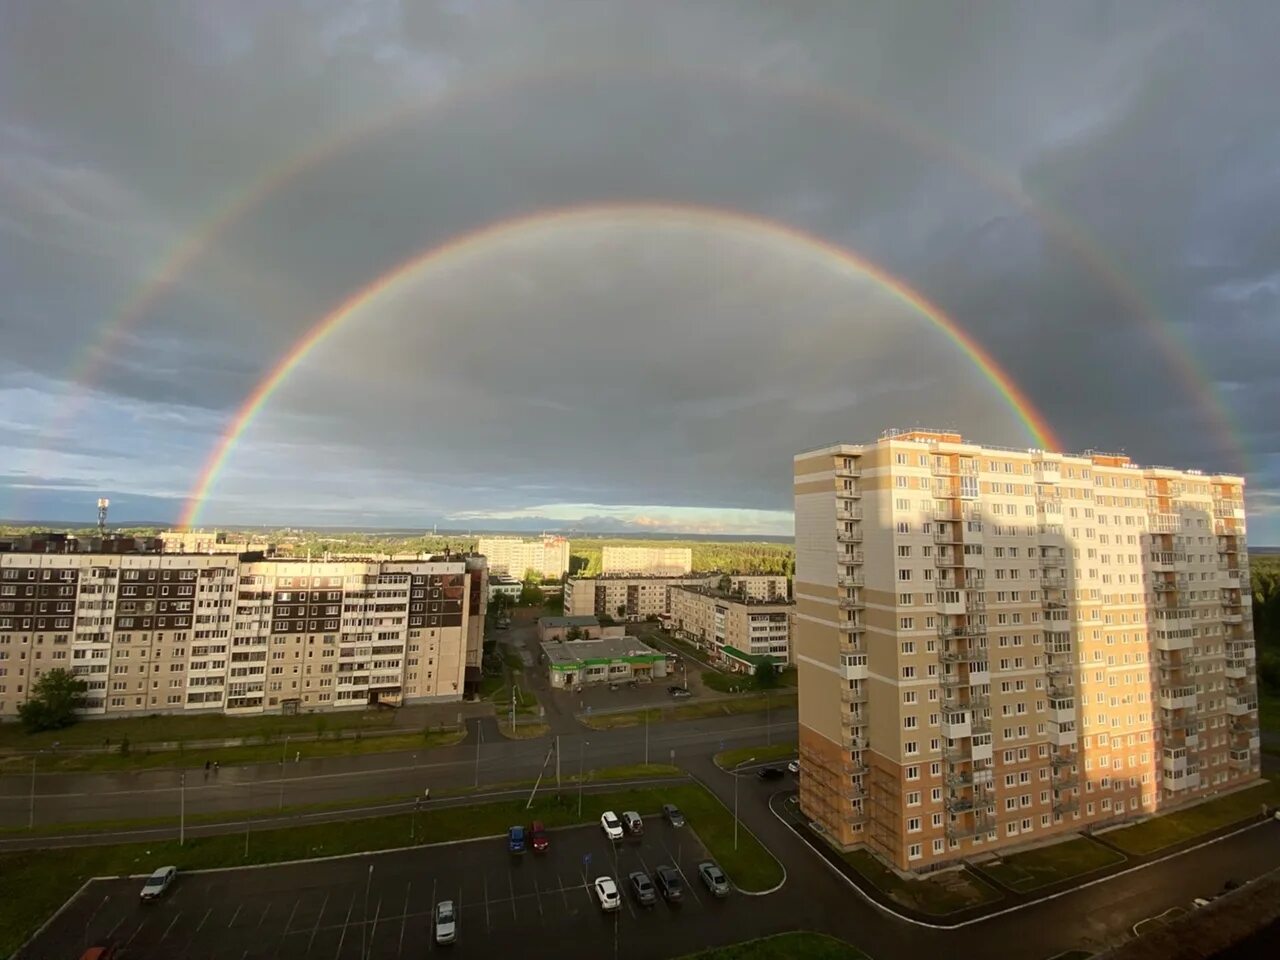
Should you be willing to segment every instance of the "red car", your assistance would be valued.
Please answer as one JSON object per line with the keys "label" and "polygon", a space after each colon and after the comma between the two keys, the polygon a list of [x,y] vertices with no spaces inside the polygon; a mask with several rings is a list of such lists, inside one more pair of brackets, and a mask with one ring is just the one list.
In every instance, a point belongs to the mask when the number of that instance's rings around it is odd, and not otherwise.
{"label": "red car", "polygon": [[539,821],[534,821],[531,826],[531,844],[532,848],[535,853],[541,853],[546,852],[549,848],[549,838],[545,830],[543,823]]}

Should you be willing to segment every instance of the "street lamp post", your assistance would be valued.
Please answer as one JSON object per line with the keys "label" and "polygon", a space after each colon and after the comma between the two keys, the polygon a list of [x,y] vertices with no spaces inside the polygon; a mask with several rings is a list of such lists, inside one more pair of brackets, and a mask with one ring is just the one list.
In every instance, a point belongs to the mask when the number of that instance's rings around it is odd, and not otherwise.
{"label": "street lamp post", "polygon": [[368,919],[367,912],[371,882],[374,869],[374,865],[370,864],[367,877],[363,916],[361,925],[362,937],[361,956],[362,960],[367,956],[366,938],[368,930]]}
{"label": "street lamp post", "polygon": [[180,776],[180,825],[179,842],[180,846],[184,845],[185,839],[185,770]]}
{"label": "street lamp post", "polygon": [[739,763],[733,768],[734,784],[734,850],[737,851],[738,847],[739,820],[738,815],[738,785],[740,777],[737,771],[742,765],[753,762],[756,758],[752,757]]}
{"label": "street lamp post", "polygon": [[37,756],[33,755],[32,760],[32,767],[30,787],[29,810],[29,818],[28,829],[33,831],[34,827],[35,799],[36,781]]}
{"label": "street lamp post", "polygon": [[579,779],[578,802],[578,817],[581,818],[582,812],[582,791],[584,776],[584,754],[585,746],[589,745],[589,741],[580,740],[580,762]]}
{"label": "street lamp post", "polygon": [[282,748],[282,755],[280,765],[280,774],[279,795],[278,808],[282,811],[284,803],[284,793],[286,769],[286,764],[289,735],[286,733]]}

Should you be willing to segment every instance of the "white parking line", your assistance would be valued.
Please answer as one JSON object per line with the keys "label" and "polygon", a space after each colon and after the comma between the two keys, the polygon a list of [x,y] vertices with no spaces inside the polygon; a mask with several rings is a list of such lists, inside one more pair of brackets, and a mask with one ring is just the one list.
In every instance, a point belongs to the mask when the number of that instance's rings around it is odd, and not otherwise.
{"label": "white parking line", "polygon": [[146,924],[147,921],[144,919],[135,930],[125,943],[124,946],[129,946],[140,932]]}
{"label": "white parking line", "polygon": [[381,906],[381,898],[379,898],[375,911],[375,915],[369,937],[368,954],[372,955],[374,937],[376,936],[376,931],[379,919]]}
{"label": "white parking line", "polygon": [[173,918],[160,939],[160,943],[164,941],[182,914],[180,910]]}
{"label": "white parking line", "polygon": [[687,891],[693,898],[695,902],[701,906],[701,901],[685,873],[680,865],[679,858],[680,847],[678,846],[677,854],[673,854],[663,841],[662,845],[664,849],[672,859],[672,865],[681,877]]}
{"label": "white parking line", "polygon": [[201,930],[205,923],[208,919],[212,912],[211,906],[206,912],[200,923],[197,927],[196,932],[197,934]]}
{"label": "white parking line", "polygon": [[270,911],[272,905],[269,901],[258,922],[257,926],[260,927],[265,920],[267,916]]}
{"label": "white parking line", "polygon": [[124,922],[125,917],[121,917],[107,934],[106,939],[111,940],[114,936],[117,930]]}
{"label": "white parking line", "polygon": [[512,873],[508,872],[509,890],[511,897],[511,905],[513,920],[518,922],[518,918],[516,910],[516,896],[514,892],[514,886]]}
{"label": "white parking line", "polygon": [[342,949],[345,939],[350,917],[353,910],[356,897],[354,891],[346,917],[343,922],[342,931],[335,956],[335,960],[341,957]]}
{"label": "white parking line", "polygon": [[408,882],[406,888],[405,905],[404,905],[398,946],[397,957],[401,956],[403,951],[403,942],[409,907],[411,886],[411,882]]}
{"label": "white parking line", "polygon": [[236,909],[228,923],[226,928],[230,929],[233,925],[241,910],[244,904],[237,904]]}
{"label": "white parking line", "polygon": [[540,917],[544,916],[543,908],[541,903],[540,890],[537,882],[536,873],[533,878],[533,882],[535,890],[535,896]]}
{"label": "white parking line", "polygon": [[281,936],[282,941],[289,934],[292,921],[300,903],[300,897],[295,903],[288,918],[283,932]]}
{"label": "white parking line", "polygon": [[325,899],[322,904],[322,908],[317,917],[313,926],[312,932],[308,942],[308,946],[307,950],[309,955],[320,925],[322,919],[327,906],[329,896],[327,893]]}
{"label": "white parking line", "polygon": [[487,885],[487,874],[483,879],[483,885],[485,901],[486,931],[487,932],[491,931],[490,922],[489,903]]}

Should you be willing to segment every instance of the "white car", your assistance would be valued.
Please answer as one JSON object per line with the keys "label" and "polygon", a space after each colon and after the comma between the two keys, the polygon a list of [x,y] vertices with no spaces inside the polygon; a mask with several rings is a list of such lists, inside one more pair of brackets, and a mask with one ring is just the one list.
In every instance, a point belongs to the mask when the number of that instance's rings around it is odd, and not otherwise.
{"label": "white car", "polygon": [[620,892],[613,878],[606,876],[595,878],[593,887],[602,911],[613,911],[618,910],[621,904]]}
{"label": "white car", "polygon": [[434,913],[435,931],[435,939],[438,944],[451,944],[456,940],[457,930],[456,915],[453,902],[449,900],[443,900],[436,904]]}
{"label": "white car", "polygon": [[787,764],[787,770],[794,775],[799,775],[800,769],[798,761],[792,761]]}
{"label": "white car", "polygon": [[623,827],[619,819],[613,811],[607,811],[602,814],[600,822],[603,829],[609,840],[621,840],[624,835]]}
{"label": "white car", "polygon": [[143,901],[153,900],[162,896],[167,890],[176,876],[177,870],[176,866],[166,866],[158,869],[148,878],[141,891],[140,896]]}

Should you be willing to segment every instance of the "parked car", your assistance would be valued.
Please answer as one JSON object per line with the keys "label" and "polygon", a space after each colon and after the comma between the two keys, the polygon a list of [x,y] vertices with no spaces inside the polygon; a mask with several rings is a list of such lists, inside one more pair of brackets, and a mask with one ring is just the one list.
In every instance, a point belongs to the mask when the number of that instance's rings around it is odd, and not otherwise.
{"label": "parked car", "polygon": [[633,871],[628,877],[636,901],[643,906],[652,906],[656,901],[656,892],[653,884],[647,874],[641,871]]}
{"label": "parked car", "polygon": [[435,939],[437,944],[451,944],[456,940],[457,932],[456,914],[453,901],[449,900],[444,900],[437,903],[434,912]]}
{"label": "parked car", "polygon": [[113,947],[109,945],[99,945],[88,948],[81,956],[80,960],[109,960],[116,955]]}
{"label": "parked car", "polygon": [[704,861],[698,865],[698,873],[703,882],[714,897],[728,897],[731,888],[727,877],[718,865],[712,861]]}
{"label": "parked car", "polygon": [[670,689],[670,695],[674,698],[689,698],[693,696],[692,692],[682,687],[675,687]]}
{"label": "parked car", "polygon": [[618,910],[621,904],[620,893],[614,880],[606,875],[595,879],[593,886],[601,908],[604,912]]}
{"label": "parked car", "polygon": [[530,831],[530,845],[535,853],[541,853],[546,852],[549,848],[549,839],[542,821],[534,821],[531,826]]}
{"label": "parked car", "polygon": [[800,767],[798,761],[794,760],[787,763],[787,771],[794,775],[798,776],[800,772]]}
{"label": "parked car", "polygon": [[158,869],[148,878],[141,891],[140,896],[143,901],[158,899],[168,890],[176,876],[178,869],[174,866],[166,866]]}
{"label": "parked car", "polygon": [[1193,907],[1198,908],[1208,907],[1212,900],[1200,897],[1198,897],[1192,900]]}
{"label": "parked car", "polygon": [[624,834],[623,827],[617,816],[611,811],[606,811],[601,816],[600,820],[602,828],[609,840],[619,840],[623,838]]}
{"label": "parked car", "polygon": [[510,853],[515,854],[521,854],[525,852],[526,846],[526,839],[524,826],[516,825],[509,828],[508,835],[508,848]]}
{"label": "parked car", "polygon": [[640,814],[634,811],[627,811],[622,814],[622,824],[627,834],[634,835],[639,835],[643,833],[643,823]]}
{"label": "parked car", "polygon": [[664,898],[670,902],[681,900],[683,893],[683,883],[679,872],[669,865],[660,865],[655,872],[655,881]]}
{"label": "parked car", "polygon": [[664,819],[673,827],[681,827],[685,826],[685,817],[676,805],[668,803],[663,805],[662,812]]}
{"label": "parked car", "polygon": [[779,779],[784,776],[783,768],[772,766],[761,767],[757,772],[758,778],[764,781],[770,781]]}

